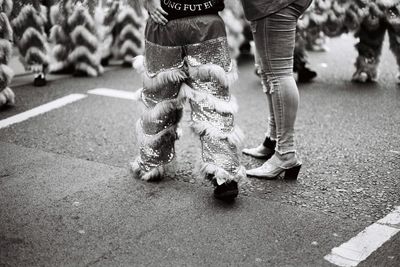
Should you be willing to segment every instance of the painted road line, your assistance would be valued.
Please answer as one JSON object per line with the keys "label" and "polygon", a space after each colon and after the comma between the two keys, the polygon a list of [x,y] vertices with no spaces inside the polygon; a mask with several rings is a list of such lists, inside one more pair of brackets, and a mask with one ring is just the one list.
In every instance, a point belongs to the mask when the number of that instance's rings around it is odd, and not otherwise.
{"label": "painted road line", "polygon": [[380,247],[393,236],[400,232],[400,207],[397,207],[395,210],[382,219],[371,225],[361,232],[356,236],[338,247],[332,249],[331,253],[325,256],[324,259],[338,266],[347,267],[356,266]]}
{"label": "painted road line", "polygon": [[137,93],[141,91],[141,89],[140,89],[135,92],[134,92],[119,90],[104,88],[98,88],[96,89],[90,90],[86,93],[97,95],[112,97],[125,99],[132,100],[138,100],[139,97]]}
{"label": "painted road line", "polygon": [[15,124],[36,116],[67,105],[87,97],[87,95],[81,94],[71,94],[48,103],[27,111],[8,118],[0,121],[0,129],[7,127],[13,124]]}

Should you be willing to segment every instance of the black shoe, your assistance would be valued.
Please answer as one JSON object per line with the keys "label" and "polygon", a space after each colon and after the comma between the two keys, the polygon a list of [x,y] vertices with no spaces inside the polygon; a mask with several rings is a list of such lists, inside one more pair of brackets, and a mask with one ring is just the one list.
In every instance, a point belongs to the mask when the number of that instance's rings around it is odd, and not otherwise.
{"label": "black shoe", "polygon": [[124,68],[133,68],[132,62],[130,61],[123,61],[122,66]]}
{"label": "black shoe", "polygon": [[74,70],[74,67],[71,65],[67,66],[65,66],[65,67],[56,71],[53,71],[50,73],[55,74],[73,74]]}
{"label": "black shoe", "polygon": [[307,68],[303,68],[298,70],[298,82],[301,83],[307,83],[314,79],[317,75],[317,73],[316,72],[311,70]]}
{"label": "black shoe", "polygon": [[78,69],[74,71],[73,76],[76,77],[86,77],[88,76],[87,72]]}
{"label": "black shoe", "polygon": [[235,181],[229,181],[220,185],[216,185],[215,189],[214,190],[214,197],[217,199],[225,201],[233,201],[238,195],[239,190],[238,189],[238,183]]}
{"label": "black shoe", "polygon": [[109,62],[111,58],[111,56],[107,56],[109,57],[103,58],[101,60],[101,65],[104,66],[109,66]]}
{"label": "black shoe", "polygon": [[41,74],[39,75],[36,77],[35,76],[34,82],[34,86],[39,87],[44,86],[48,83],[47,82],[44,76],[44,75]]}

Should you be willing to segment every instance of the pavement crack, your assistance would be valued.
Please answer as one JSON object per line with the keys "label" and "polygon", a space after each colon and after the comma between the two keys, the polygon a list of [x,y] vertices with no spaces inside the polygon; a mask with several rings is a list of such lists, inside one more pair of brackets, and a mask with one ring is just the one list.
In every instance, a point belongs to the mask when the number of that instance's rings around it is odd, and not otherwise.
{"label": "pavement crack", "polygon": [[100,256],[86,264],[85,266],[88,267],[88,266],[92,266],[102,261],[102,260],[106,260],[109,259],[113,252],[119,249],[120,249],[119,245],[118,247],[110,249],[107,251],[101,254]]}

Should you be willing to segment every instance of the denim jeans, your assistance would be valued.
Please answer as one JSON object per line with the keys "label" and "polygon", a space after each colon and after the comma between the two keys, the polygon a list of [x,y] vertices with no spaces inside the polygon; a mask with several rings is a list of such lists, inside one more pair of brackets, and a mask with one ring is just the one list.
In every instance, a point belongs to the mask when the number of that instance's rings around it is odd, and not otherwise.
{"label": "denim jeans", "polygon": [[255,21],[250,22],[258,56],[257,60],[261,67],[261,75],[266,95],[269,108],[269,117],[267,137],[277,141],[276,151],[281,154],[295,152],[294,139],[294,128],[299,102],[299,95],[297,86],[293,76],[293,55],[295,46],[296,30],[297,20],[310,4],[312,0],[298,0],[277,12],[271,15]]}

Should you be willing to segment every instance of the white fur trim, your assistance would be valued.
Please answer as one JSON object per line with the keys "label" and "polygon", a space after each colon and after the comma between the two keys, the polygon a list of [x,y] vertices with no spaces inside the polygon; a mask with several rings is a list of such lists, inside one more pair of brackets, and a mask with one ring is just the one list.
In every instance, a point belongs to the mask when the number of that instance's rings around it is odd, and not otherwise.
{"label": "white fur trim", "polygon": [[86,72],[89,76],[93,77],[97,77],[99,74],[97,70],[96,69],[85,62],[81,62],[74,65],[76,70],[80,70]]}
{"label": "white fur trim", "polygon": [[[70,35],[72,40],[75,45],[82,45],[87,46],[87,44],[88,43],[91,47],[87,47],[92,51],[94,51],[97,49],[98,43],[98,38],[86,28],[84,26],[80,25],[79,25],[72,31]],[[80,37],[86,41],[87,43],[84,43],[79,43],[79,37]]]}
{"label": "white fur trim", "polygon": [[52,62],[49,67],[49,71],[52,72],[56,72],[61,70],[69,66],[71,64],[67,61],[61,61],[57,62]]}
{"label": "white fur trim", "polygon": [[192,130],[197,134],[200,135],[206,134],[214,138],[221,139],[226,139],[232,144],[239,146],[241,145],[244,138],[244,135],[241,129],[236,125],[232,130],[230,133],[225,133],[216,128],[208,122],[192,122],[191,125]]}
{"label": "white fur trim", "polygon": [[142,78],[143,76],[143,84],[145,88],[154,89],[161,88],[167,84],[170,83],[178,83],[184,81],[187,77],[186,73],[183,70],[179,69],[175,69],[171,70],[165,71],[159,73],[155,76],[154,77],[150,77],[147,73],[143,73]]}
{"label": "white fur trim", "polygon": [[232,64],[231,69],[229,72],[225,72],[225,70],[220,66],[213,64],[206,64],[198,66],[189,66],[189,76],[195,79],[199,79],[202,81],[209,81],[213,79],[217,80],[221,85],[227,87],[233,84],[238,78],[238,77],[234,62],[232,60]]}
{"label": "white fur trim", "polygon": [[84,57],[88,59],[89,63],[93,66],[99,66],[100,62],[99,64],[100,59],[98,58],[96,54],[92,53],[88,48],[83,46],[78,46],[80,47],[76,47],[70,54],[68,58],[70,62],[78,62],[79,58]]}
{"label": "white fur trim", "polygon": [[[23,29],[27,26],[33,27],[37,27],[39,28],[44,26],[45,22],[45,21],[41,15],[38,15],[37,10],[31,5],[25,5],[21,10],[20,12],[14,20],[12,20],[12,26],[18,29],[19,30]],[[32,17],[34,21],[33,22],[37,25],[26,25],[26,21],[28,17]]]}
{"label": "white fur trim", "polygon": [[0,39],[0,62],[4,62],[8,63],[11,58],[12,52],[12,48],[11,44],[8,40]]}
{"label": "white fur trim", "polygon": [[134,25],[129,24],[125,26],[124,26],[120,33],[119,38],[120,39],[122,40],[129,39],[128,37],[129,35],[133,35],[135,39],[136,38],[139,41],[143,40],[144,38],[143,34],[137,29],[133,26]]}
{"label": "white fur trim", "polygon": [[70,40],[65,31],[60,25],[55,25],[51,28],[50,33],[50,40],[54,42],[55,43],[61,43],[66,44],[64,43],[70,42]]}
{"label": "white fur trim", "polygon": [[213,174],[213,179],[216,179],[218,185],[220,185],[228,181],[235,181],[241,184],[246,180],[246,172],[243,166],[240,166],[237,173],[233,175],[227,172],[227,171],[216,165],[211,163],[203,163],[205,162],[201,163],[199,167],[199,171],[202,177],[206,177],[211,174],[212,176]]}
{"label": "white fur trim", "polygon": [[75,9],[72,14],[68,19],[68,24],[73,27],[75,26],[76,27],[81,24],[78,23],[79,17],[84,17],[83,21],[84,20],[86,24],[85,26],[88,28],[93,29],[95,29],[95,25],[94,21],[92,17],[87,9],[82,7],[79,7]]}
{"label": "white fur trim", "polygon": [[6,65],[2,64],[0,64],[0,90],[6,88],[10,83],[14,75],[14,73],[12,69]]}
{"label": "white fur trim", "polygon": [[47,44],[45,36],[41,33],[36,30],[35,28],[29,27],[23,34],[21,38],[18,43],[18,47],[21,49],[24,48],[28,49],[24,51],[25,50],[20,51],[22,55],[23,54],[27,53],[27,52],[33,43],[32,40],[36,39],[40,41],[42,47],[36,47],[38,48],[42,48],[39,50],[46,50],[47,46],[46,44]]}
{"label": "white fur trim", "polygon": [[[143,53],[143,49],[142,48],[137,46],[134,42],[130,40],[127,40],[122,43],[120,50],[120,54],[121,56],[125,56],[129,53],[133,53],[135,56]],[[132,54],[130,57],[130,60],[134,59],[133,58]]]}
{"label": "white fur trim", "polygon": [[139,73],[144,73],[145,71],[144,60],[144,56],[142,55],[138,55],[140,56],[136,56],[133,60],[133,68]]}
{"label": "white fur trim", "polygon": [[[50,61],[50,59],[48,55],[41,50],[36,47],[32,47],[30,48],[29,48],[25,55],[25,59],[24,57],[25,62],[29,65],[37,64],[42,65],[47,65]],[[39,61],[36,60],[39,59]]]}
{"label": "white fur trim", "polygon": [[8,104],[13,105],[15,104],[15,95],[13,91],[9,88],[7,87],[2,91],[0,93],[0,106]]}

